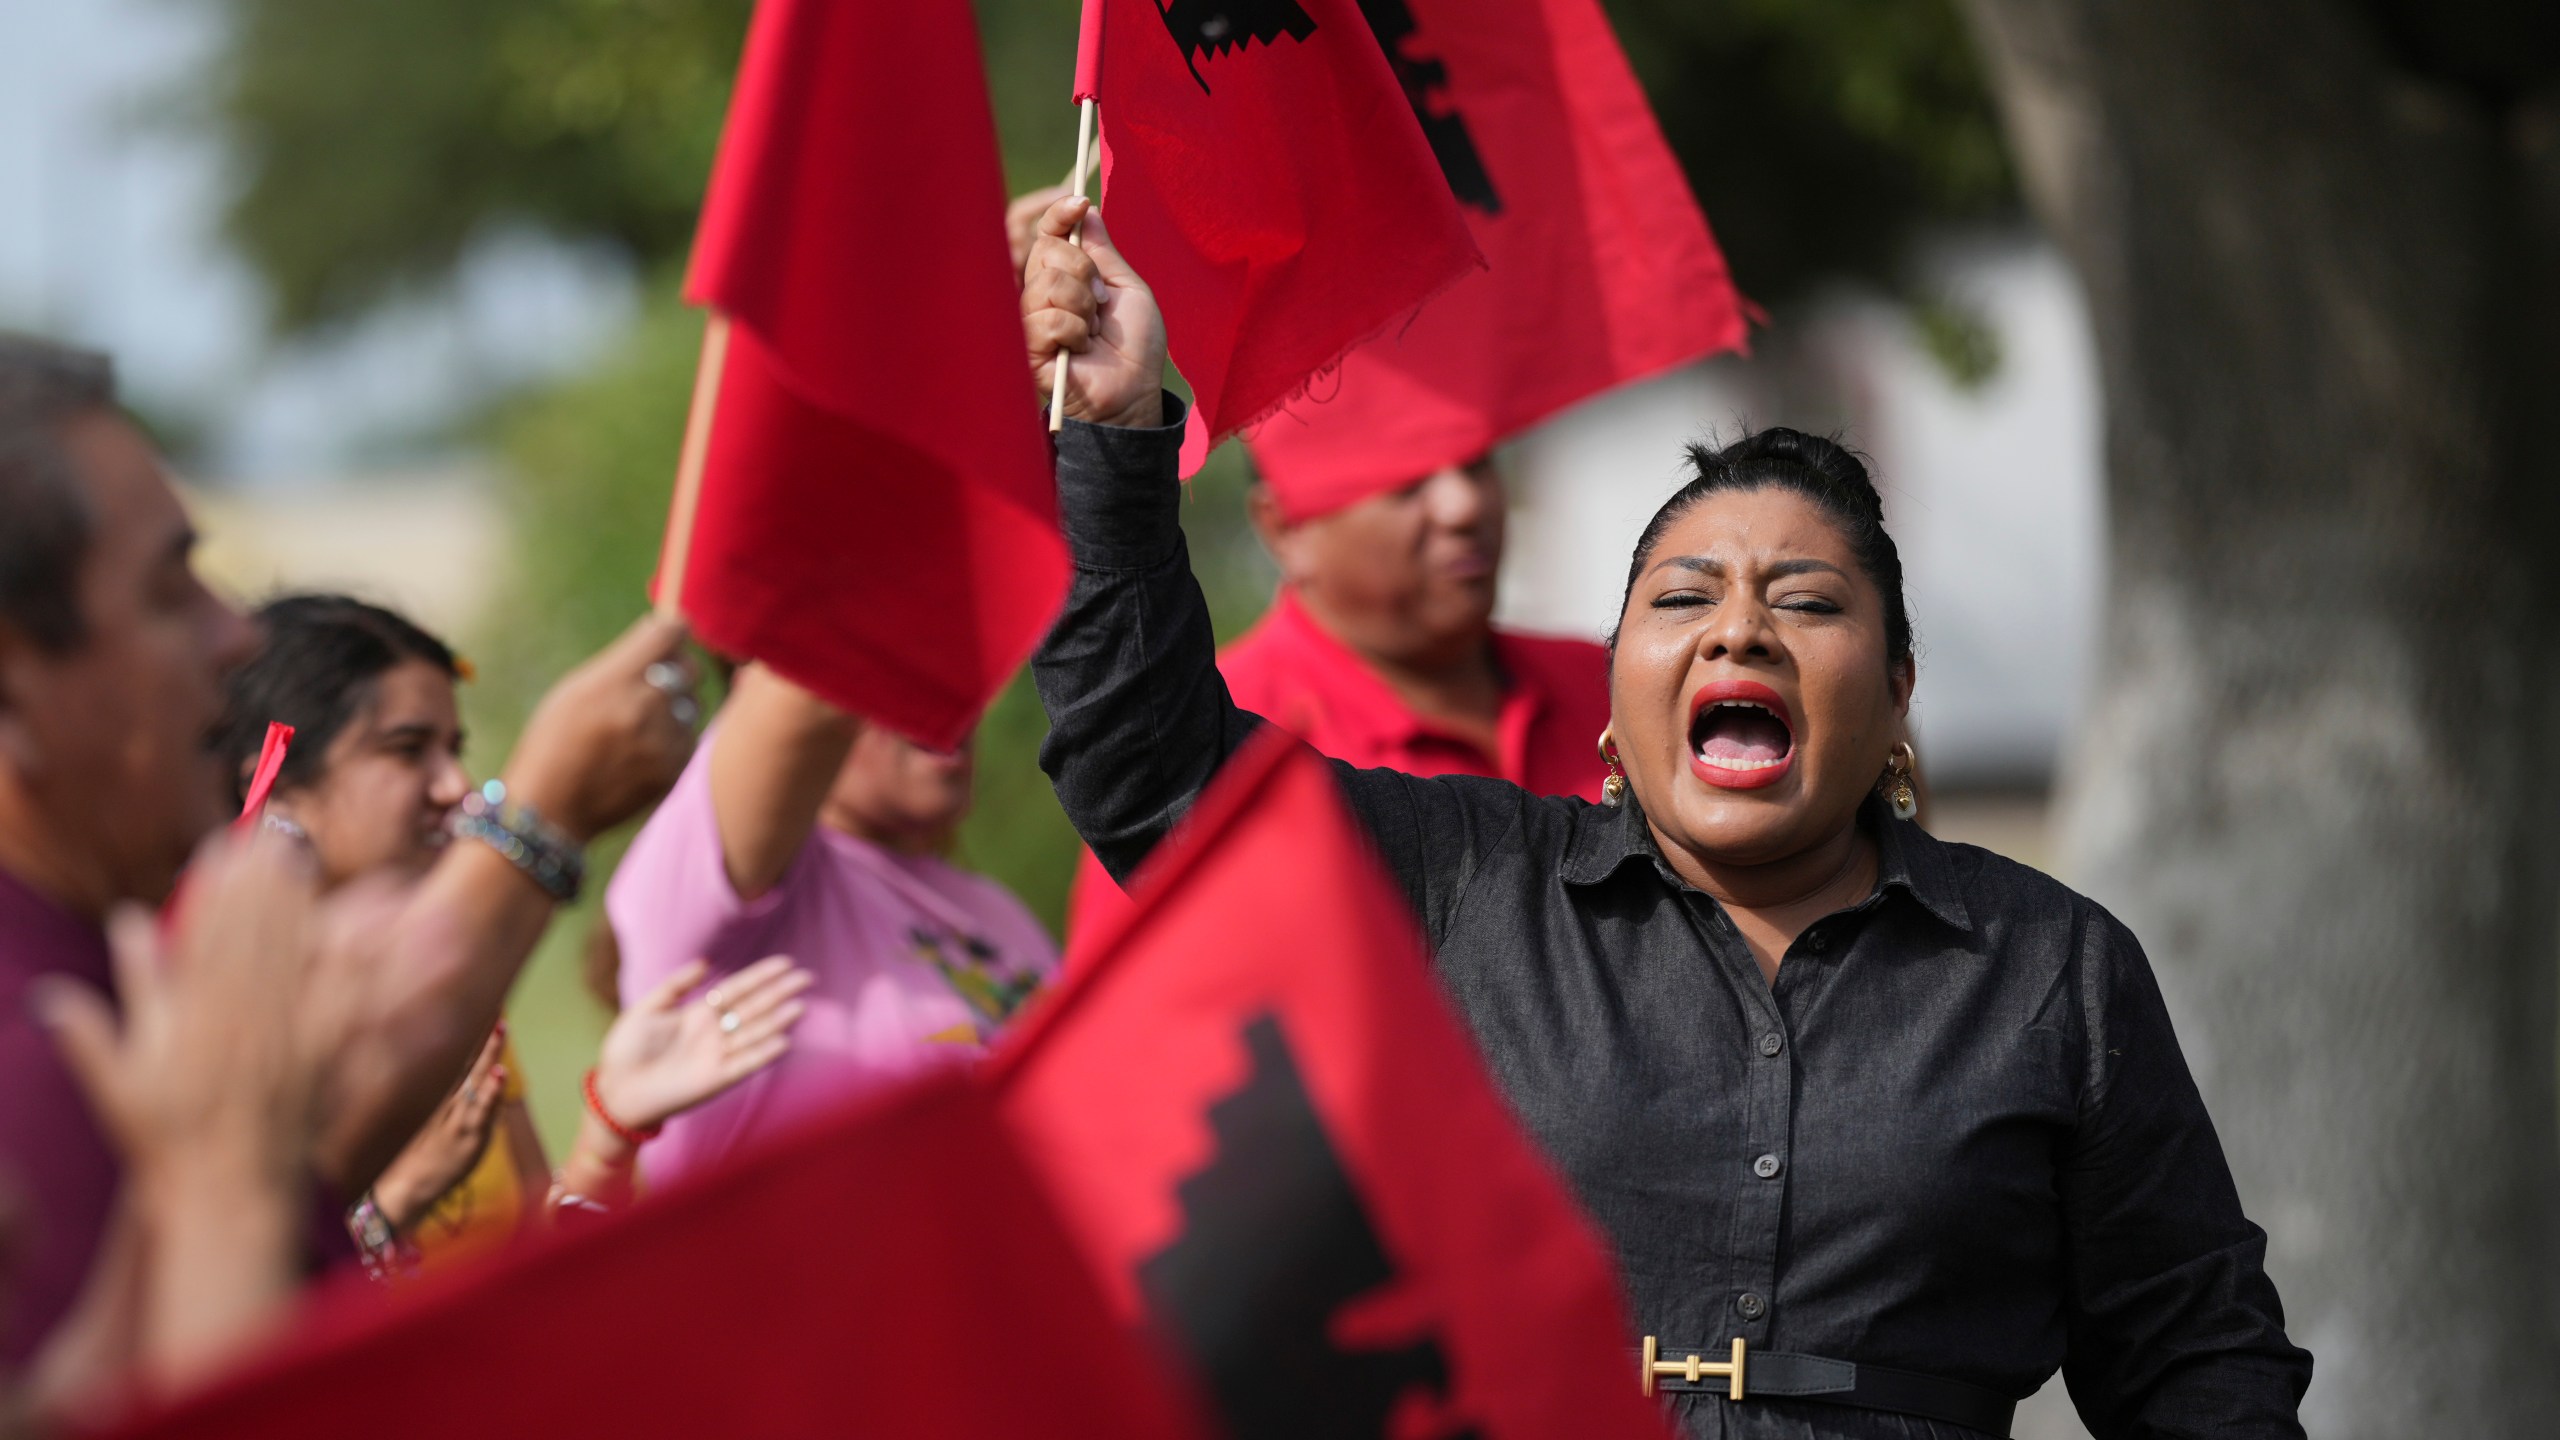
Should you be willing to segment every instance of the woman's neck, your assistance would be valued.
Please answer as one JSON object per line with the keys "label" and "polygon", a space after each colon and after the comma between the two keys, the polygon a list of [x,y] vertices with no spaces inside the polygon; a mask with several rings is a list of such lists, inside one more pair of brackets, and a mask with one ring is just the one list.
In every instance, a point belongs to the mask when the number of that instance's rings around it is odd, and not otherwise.
{"label": "woman's neck", "polygon": [[1876,844],[1862,826],[1853,823],[1820,844],[1780,860],[1757,864],[1718,864],[1665,844],[1657,831],[1654,838],[1674,872],[1723,906],[1752,952],[1765,980],[1774,983],[1780,960],[1802,931],[1821,918],[1862,901],[1876,885],[1879,863]]}

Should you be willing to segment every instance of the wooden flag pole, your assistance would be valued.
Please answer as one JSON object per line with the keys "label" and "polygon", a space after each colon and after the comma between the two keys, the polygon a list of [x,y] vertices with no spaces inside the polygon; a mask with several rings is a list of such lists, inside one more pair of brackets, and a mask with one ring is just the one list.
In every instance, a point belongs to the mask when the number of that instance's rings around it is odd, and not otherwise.
{"label": "wooden flag pole", "polygon": [[725,315],[715,309],[708,311],[701,355],[675,482],[668,527],[658,576],[655,610],[663,618],[683,620],[682,599],[693,528],[727,348],[729,323]]}
{"label": "wooden flag pole", "polygon": [[[1073,193],[1076,198],[1087,198],[1089,164],[1098,108],[1097,100],[1089,96],[1081,100],[1076,160],[1073,175]],[[1058,353],[1053,378],[1053,390],[1050,402],[1048,427],[1052,434],[1062,429],[1069,359],[1068,352],[1062,348]],[[1081,220],[1067,242],[1080,247]]]}

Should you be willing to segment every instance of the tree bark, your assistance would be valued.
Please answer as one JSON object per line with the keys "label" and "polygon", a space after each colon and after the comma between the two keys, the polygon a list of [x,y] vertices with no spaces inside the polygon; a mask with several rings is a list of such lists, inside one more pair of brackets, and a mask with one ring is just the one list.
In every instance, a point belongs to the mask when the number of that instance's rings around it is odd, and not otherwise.
{"label": "tree bark", "polygon": [[2550,26],[2494,24],[2509,7],[2298,0],[1967,0],[2032,202],[2080,269],[2092,306],[2106,396],[2110,573],[2099,676],[2062,782],[2063,846],[2071,874],[2130,924],[2150,950],[2252,1215],[2266,1226],[2294,1337],[2317,1357],[2304,1421],[2317,1437],[2538,1436],[2560,1430],[2560,1119],[2554,1112],[2560,958],[2560,446],[2533,424],[2560,393],[2560,131]]}

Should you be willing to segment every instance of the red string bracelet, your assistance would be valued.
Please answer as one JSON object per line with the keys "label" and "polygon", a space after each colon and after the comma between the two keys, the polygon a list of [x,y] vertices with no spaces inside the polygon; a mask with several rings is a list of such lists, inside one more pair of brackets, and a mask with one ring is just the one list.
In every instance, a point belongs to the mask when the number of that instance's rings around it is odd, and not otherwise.
{"label": "red string bracelet", "polygon": [[634,1129],[623,1124],[609,1113],[602,1102],[597,1089],[595,1069],[591,1068],[583,1076],[582,1087],[585,1103],[590,1113],[617,1137],[635,1148],[657,1137],[663,1129],[663,1123],[642,1129]]}

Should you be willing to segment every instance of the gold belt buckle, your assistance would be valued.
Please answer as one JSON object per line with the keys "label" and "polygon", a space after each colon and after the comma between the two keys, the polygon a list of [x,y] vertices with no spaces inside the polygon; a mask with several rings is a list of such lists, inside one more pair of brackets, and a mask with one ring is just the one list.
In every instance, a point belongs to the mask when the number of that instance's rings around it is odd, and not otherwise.
{"label": "gold belt buckle", "polygon": [[1729,1362],[1708,1362],[1696,1354],[1689,1354],[1683,1360],[1667,1361],[1660,1359],[1658,1338],[1648,1335],[1643,1338],[1641,1365],[1641,1392],[1647,1398],[1655,1396],[1657,1380],[1665,1377],[1682,1379],[1693,1385],[1707,1378],[1728,1378],[1728,1399],[1735,1401],[1745,1400],[1746,1343],[1742,1337],[1732,1339]]}

